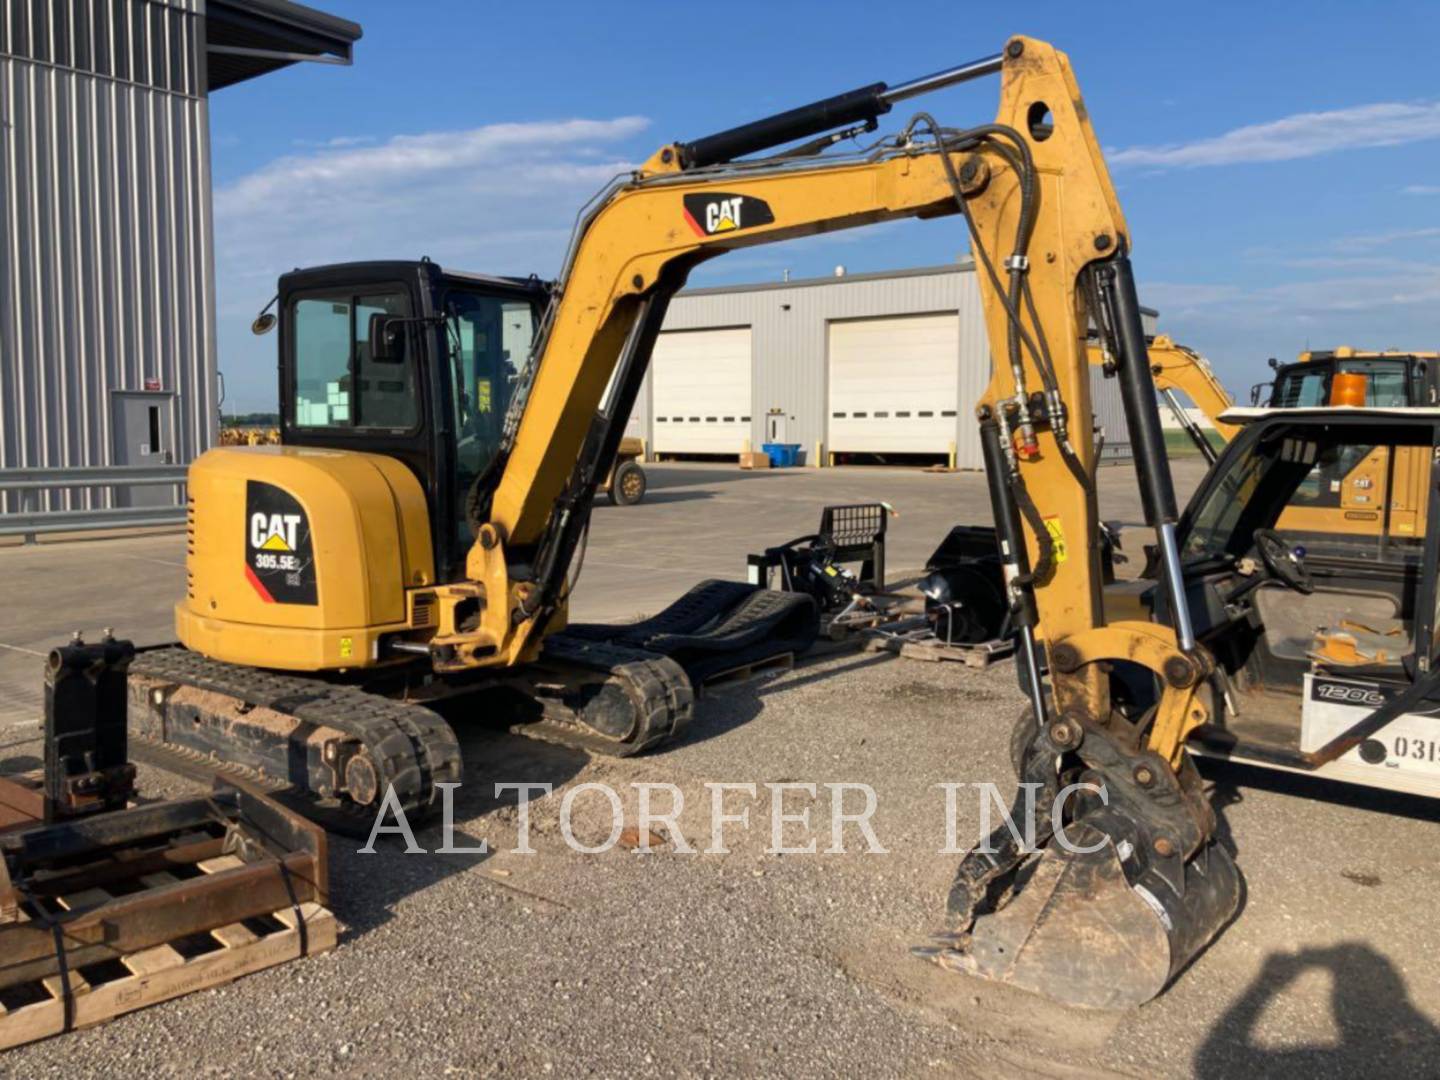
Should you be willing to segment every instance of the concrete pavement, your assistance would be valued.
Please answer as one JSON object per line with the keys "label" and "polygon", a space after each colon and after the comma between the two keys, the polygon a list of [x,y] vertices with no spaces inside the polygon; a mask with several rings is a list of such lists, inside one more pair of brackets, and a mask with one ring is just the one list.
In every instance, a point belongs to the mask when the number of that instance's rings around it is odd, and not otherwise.
{"label": "concrete pavement", "polygon": [[[746,554],[814,531],[825,504],[885,500],[900,513],[889,524],[888,562],[892,576],[920,568],[952,523],[989,523],[990,509],[982,475],[974,473],[936,473],[884,468],[802,469],[742,472],[732,465],[649,465],[650,490],[642,504],[621,508],[599,501],[571,614],[579,621],[628,621],[658,610],[703,577],[744,578]],[[119,538],[83,539],[0,548],[0,581],[4,582],[4,604],[0,608],[0,726],[35,718],[40,707],[40,669],[46,652],[79,628],[91,634],[106,626],[142,645],[173,639],[172,607],[184,586],[184,537],[180,531]],[[1100,471],[1101,516],[1138,523],[1141,513],[1131,470],[1124,466],[1107,466]],[[1186,493],[1203,472],[1194,460],[1177,461],[1177,482]]]}

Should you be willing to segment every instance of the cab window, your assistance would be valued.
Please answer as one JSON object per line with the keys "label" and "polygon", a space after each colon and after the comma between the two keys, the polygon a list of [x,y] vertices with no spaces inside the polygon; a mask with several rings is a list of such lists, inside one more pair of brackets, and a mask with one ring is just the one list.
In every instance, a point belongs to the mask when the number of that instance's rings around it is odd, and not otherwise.
{"label": "cab window", "polygon": [[1342,372],[1360,374],[1366,377],[1366,405],[1370,407],[1403,407],[1411,405],[1408,366],[1405,362],[1390,360],[1362,360],[1344,362],[1339,368]]}
{"label": "cab window", "polygon": [[[536,329],[536,312],[529,301],[455,288],[446,294],[444,309],[454,426],[457,434],[456,469],[457,505],[462,506],[476,478],[483,473],[498,452],[505,418],[517,379],[527,360]],[[473,542],[463,516],[457,525],[456,551],[461,554]]]}
{"label": "cab window", "polygon": [[[406,318],[411,314],[408,295],[401,290],[358,293],[347,291],[300,296],[290,304],[292,362],[291,405],[294,426],[301,428],[332,428],[414,430],[420,420],[414,360],[408,353],[384,360],[373,357],[369,338],[371,318],[377,314]],[[413,342],[414,334],[406,333],[404,340]]]}
{"label": "cab window", "polygon": [[1291,408],[1320,407],[1328,404],[1328,372],[1319,368],[1311,370],[1291,370],[1283,373],[1277,382],[1271,400],[1272,407]]}

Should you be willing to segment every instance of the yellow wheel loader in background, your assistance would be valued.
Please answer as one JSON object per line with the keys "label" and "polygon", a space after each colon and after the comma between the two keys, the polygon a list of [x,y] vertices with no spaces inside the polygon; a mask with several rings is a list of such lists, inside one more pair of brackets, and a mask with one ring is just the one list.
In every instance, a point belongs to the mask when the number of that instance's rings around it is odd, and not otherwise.
{"label": "yellow wheel loader in background", "polygon": [[[1382,536],[1423,536],[1429,463],[1420,450],[1373,448],[1330,463],[1312,478],[1275,525],[1292,543],[1368,537],[1380,544]],[[1434,353],[1388,351],[1370,352],[1343,347],[1330,351],[1305,351],[1293,365],[1273,364],[1275,380],[1251,388],[1252,404],[1259,405],[1263,390],[1269,390],[1266,408],[1358,407],[1386,409],[1435,406],[1440,400],[1440,370]],[[1218,450],[1176,395],[1184,393],[1211,423],[1223,444],[1231,441],[1241,428],[1225,414],[1235,405],[1203,356],[1161,334],[1147,344],[1156,387],[1182,429],[1211,466],[1216,463]],[[1091,362],[1102,367],[1107,363],[1101,347],[1091,345]]]}
{"label": "yellow wheel loader in background", "polygon": [[[669,300],[699,263],[736,249],[906,217],[958,219],[975,253],[994,373],[976,407],[1022,682],[1031,703],[1012,744],[1036,820],[1038,853],[999,835],[964,858],[947,902],[949,937],[932,955],[941,964],[1088,1005],[1131,1005],[1155,996],[1235,912],[1241,886],[1185,743],[1219,718],[1214,689],[1218,649],[1236,632],[1205,609],[1203,642],[1190,613],[1197,586],[1186,563],[1129,255],[1131,239],[1067,58],[1043,42],[1015,36],[998,55],[894,87],[880,83],[705,138],[663,146],[637,171],[619,177],[584,208],[557,282],[455,275],[427,262],[356,264],[286,274],[279,289],[282,446],[212,449],[191,466],[187,593],[175,610],[181,647],[143,652],[131,666],[132,725],[154,745],[251,768],[370,815],[387,787],[421,810],[461,771],[455,734],[427,702],[494,717],[499,707],[475,691],[503,687],[540,734],[615,753],[656,746],[682,725],[704,663],[805,636],[791,597],[722,582],[647,627],[567,627],[567,603],[598,483],[613,460]],[[1153,528],[1161,582],[1143,618],[1111,618],[1102,592],[1086,326],[1097,326],[1120,382],[1147,524]],[[824,153],[908,98],[993,73],[1002,78],[995,121],[954,128],[923,112],[859,152]],[[1265,538],[1231,535],[1197,517],[1187,540],[1199,556],[1219,536],[1248,580],[1289,582],[1288,554]],[[1275,492],[1243,470],[1223,504],[1263,522]],[[1242,440],[1291,465],[1309,452],[1267,438],[1263,421]],[[1105,799],[1064,794],[1080,778],[1103,790]],[[1266,573],[1245,561],[1258,548]]]}

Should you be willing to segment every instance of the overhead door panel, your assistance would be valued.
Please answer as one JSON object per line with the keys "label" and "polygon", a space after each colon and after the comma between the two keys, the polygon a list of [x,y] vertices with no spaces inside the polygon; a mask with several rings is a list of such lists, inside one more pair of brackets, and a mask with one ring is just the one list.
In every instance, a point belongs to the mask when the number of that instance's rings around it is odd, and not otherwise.
{"label": "overhead door panel", "polygon": [[655,451],[665,453],[740,454],[751,432],[751,330],[744,327],[735,328],[664,332],[659,334],[652,355],[653,389],[652,412]]}
{"label": "overhead door panel", "polygon": [[960,353],[958,312],[829,322],[828,327],[829,384],[829,446],[832,451],[946,454],[955,438],[959,387],[958,365]]}

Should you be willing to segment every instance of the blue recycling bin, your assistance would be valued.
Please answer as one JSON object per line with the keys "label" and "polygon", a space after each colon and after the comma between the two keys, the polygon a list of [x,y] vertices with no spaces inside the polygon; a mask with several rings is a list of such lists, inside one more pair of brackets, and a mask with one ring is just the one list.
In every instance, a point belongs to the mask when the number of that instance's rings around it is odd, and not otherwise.
{"label": "blue recycling bin", "polygon": [[800,444],[764,443],[761,448],[769,458],[771,466],[775,468],[794,467],[798,464]]}

